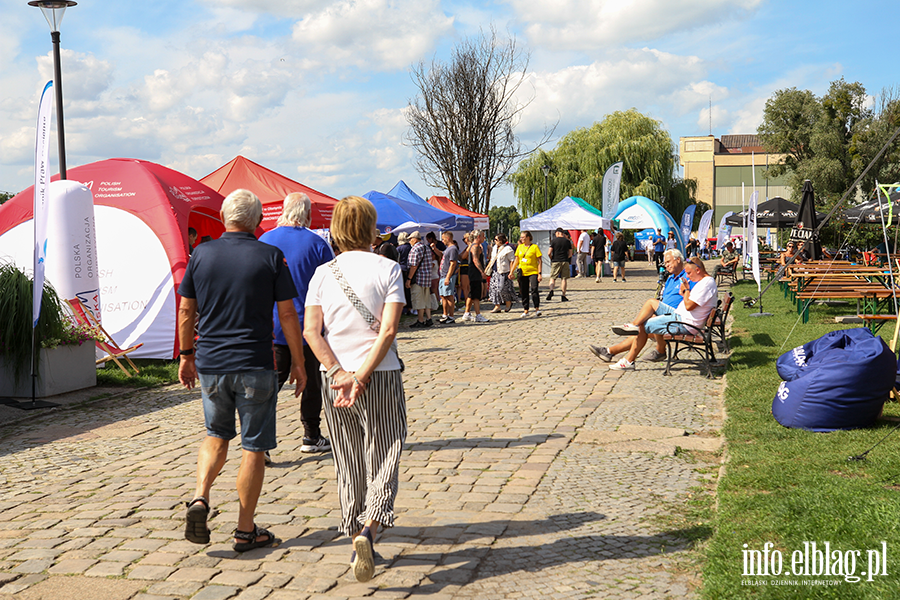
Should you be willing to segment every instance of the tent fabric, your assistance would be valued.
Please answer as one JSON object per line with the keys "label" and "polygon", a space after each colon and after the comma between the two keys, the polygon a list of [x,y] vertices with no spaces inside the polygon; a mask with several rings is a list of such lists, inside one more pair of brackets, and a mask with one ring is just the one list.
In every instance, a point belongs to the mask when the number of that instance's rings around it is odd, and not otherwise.
{"label": "tent fabric", "polygon": [[897,361],[894,354],[880,337],[874,335],[866,327],[834,331],[783,354],[776,360],[776,367],[783,380],[776,393],[772,405],[773,416],[782,426],[822,432],[871,426],[875,423],[894,384],[897,372]]}
{"label": "tent fabric", "polygon": [[[780,197],[775,197],[757,205],[757,223],[758,227],[775,228],[784,228],[792,226],[796,221],[800,206]],[[743,226],[747,211],[742,211],[726,218],[726,224],[734,226]],[[821,221],[826,215],[816,211],[816,221]]]}
{"label": "tent fabric", "polygon": [[387,195],[409,201],[417,204],[424,205],[428,204],[426,200],[417,194],[401,179],[392,189],[387,192]]}
{"label": "tent fabric", "polygon": [[[68,169],[68,179],[82,183],[93,192],[102,324],[121,347],[145,344],[131,356],[141,358],[174,358],[177,352],[176,319],[177,304],[175,291],[180,283],[188,260],[187,227],[194,227],[200,236],[218,237],[224,229],[219,217],[223,197],[213,189],[181,173],[157,164],[136,159],[116,158]],[[33,186],[0,206],[0,259],[11,260],[26,270],[33,268]]]}
{"label": "tent fabric", "polygon": [[431,206],[455,214],[474,218],[474,227],[478,229],[485,230],[489,228],[489,219],[487,215],[481,214],[467,209],[458,205],[448,198],[443,196],[431,196],[427,201]]}
{"label": "tent fabric", "polygon": [[466,227],[458,227],[458,219],[467,219],[435,208],[427,204],[423,205],[398,198],[373,190],[362,196],[373,203],[378,214],[376,226],[382,232],[386,232],[409,221],[424,223],[436,224],[444,230],[449,230]]}
{"label": "tent fabric", "polygon": [[550,231],[560,227],[566,230],[594,230],[599,228],[610,229],[612,225],[610,220],[600,215],[596,210],[589,210],[576,200],[582,200],[566,197],[546,211],[520,221],[520,229],[532,231]]}
{"label": "tent fabric", "polygon": [[632,196],[620,202],[617,214],[614,218],[622,229],[644,229],[649,228],[660,229],[663,237],[667,237],[669,231],[674,231],[678,249],[684,254],[684,242],[678,222],[658,203],[642,196]]}
{"label": "tent fabric", "polygon": [[334,207],[337,200],[280,174],[239,155],[230,162],[199,180],[224,196],[237,189],[248,189],[258,196],[263,205],[263,220],[260,227],[265,231],[275,228],[282,211],[283,200],[289,193],[296,192],[306,193],[312,202],[310,229],[329,228]]}
{"label": "tent fabric", "polygon": [[436,209],[453,215],[457,217],[456,225],[452,229],[459,231],[469,231],[476,228],[475,219],[476,213],[468,214],[471,211],[461,212],[434,205],[417,194],[401,179],[386,195],[397,198],[423,206]]}

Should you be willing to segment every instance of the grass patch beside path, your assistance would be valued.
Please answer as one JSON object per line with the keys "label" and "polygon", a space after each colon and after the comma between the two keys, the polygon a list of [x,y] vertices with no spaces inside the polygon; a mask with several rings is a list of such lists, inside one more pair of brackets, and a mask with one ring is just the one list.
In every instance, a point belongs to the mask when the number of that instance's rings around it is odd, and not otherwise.
{"label": "grass patch beside path", "polygon": [[[765,310],[774,317],[753,318],[748,315],[758,310],[735,303],[731,358],[725,399],[728,417],[722,429],[727,441],[728,463],[718,489],[718,508],[713,536],[707,546],[703,593],[705,598],[860,598],[873,599],[900,598],[900,431],[892,435],[862,462],[848,462],[848,457],[863,452],[887,434],[896,423],[900,410],[894,401],[885,406],[885,417],[872,429],[826,433],[816,433],[784,428],[775,421],[770,408],[780,382],[774,363],[780,354],[835,329],[847,328],[833,322],[834,315],[854,313],[854,307],[833,308],[812,307],[809,324],[798,323],[796,310],[775,286],[764,297]],[[864,577],[858,582],[847,582],[843,576],[803,576],[791,575],[744,577],[744,544],[751,550],[762,550],[768,541],[782,554],[783,571],[792,571],[792,552],[804,549],[804,542],[815,542],[820,550],[828,541],[833,552],[859,550],[854,573],[868,572],[867,550],[881,549],[883,541],[887,543],[887,576]],[[733,289],[736,297],[756,294],[755,284],[739,284]],[[828,580],[834,585],[784,585],[790,581]],[[882,334],[888,342],[894,328],[886,325]],[[767,585],[747,585],[763,581]]]}
{"label": "grass patch beside path", "polygon": [[138,375],[128,378],[113,361],[108,361],[103,368],[97,369],[97,386],[146,387],[152,387],[157,385],[178,383],[178,373],[179,361],[172,361],[152,359],[133,359],[140,371]]}

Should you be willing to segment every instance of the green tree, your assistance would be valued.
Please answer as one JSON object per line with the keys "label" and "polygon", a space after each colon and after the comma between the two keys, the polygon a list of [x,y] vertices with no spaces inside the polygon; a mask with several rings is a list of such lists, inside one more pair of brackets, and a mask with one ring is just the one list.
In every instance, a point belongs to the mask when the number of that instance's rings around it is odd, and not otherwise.
{"label": "green tree", "polygon": [[616,162],[623,161],[620,197],[625,198],[635,195],[641,195],[658,201],[677,218],[693,200],[697,182],[693,180],[682,180],[675,175],[677,159],[669,133],[663,129],[661,123],[633,109],[613,113],[591,127],[573,130],[564,136],[552,151],[538,150],[522,161],[515,173],[510,176],[521,212],[526,214],[543,211],[544,207],[544,176],[540,168],[545,165],[551,167],[547,183],[550,207],[566,196],[580,197],[597,208],[602,208],[602,182],[605,171]]}
{"label": "green tree", "polygon": [[0,192],[0,205],[1,205],[14,196],[14,194],[6,192]]}
{"label": "green tree", "polygon": [[[885,89],[875,108],[868,108],[869,100],[864,86],[858,82],[848,83],[842,78],[831,83],[828,92],[820,98],[808,90],[800,91],[794,88],[777,91],[767,102],[758,132],[761,142],[768,152],[784,154],[784,160],[770,168],[774,176],[787,174],[791,183],[793,201],[799,201],[803,181],[809,178],[815,191],[818,211],[829,211],[851,187],[856,179],[873,159],[900,124],[900,99],[893,89]],[[865,197],[873,197],[875,180],[893,183],[900,179],[900,150],[894,145],[873,167],[856,192]],[[826,245],[838,246],[846,241],[864,246],[870,245],[874,235],[864,227],[847,228],[840,217],[836,216],[823,228],[822,237]]]}
{"label": "green tree", "polygon": [[490,209],[488,213],[490,238],[499,233],[507,235],[510,240],[515,240],[518,236],[513,237],[513,229],[517,232],[521,218],[515,207],[509,206],[495,206]]}

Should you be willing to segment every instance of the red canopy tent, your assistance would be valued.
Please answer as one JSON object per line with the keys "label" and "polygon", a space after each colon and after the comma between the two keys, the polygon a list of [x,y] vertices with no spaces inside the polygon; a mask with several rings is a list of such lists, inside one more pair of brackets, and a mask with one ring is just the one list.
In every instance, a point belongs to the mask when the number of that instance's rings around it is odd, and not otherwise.
{"label": "red canopy tent", "polygon": [[458,205],[446,197],[440,196],[432,196],[426,201],[431,205],[437,208],[454,214],[472,217],[475,219],[474,225],[476,229],[487,229],[489,225],[489,220],[487,215],[482,214],[471,211]]}
{"label": "red canopy tent", "polygon": [[285,197],[291,192],[302,192],[308,195],[312,204],[310,228],[329,228],[334,206],[338,201],[333,198],[288,178],[239,155],[225,165],[200,180],[224,196],[236,189],[247,189],[256,194],[263,204],[263,220],[260,227],[265,231],[275,228],[282,211],[282,204]]}
{"label": "red canopy tent", "polygon": [[[68,169],[67,179],[83,183],[93,193],[102,321],[104,327],[121,347],[143,343],[142,347],[130,356],[144,358],[173,358],[176,354],[176,290],[182,279],[188,260],[188,226],[196,229],[199,236],[219,237],[224,230],[219,214],[223,198],[218,192],[184,174],[154,163],[136,159],[116,158]],[[28,270],[33,264],[33,185],[0,206],[0,257]]]}

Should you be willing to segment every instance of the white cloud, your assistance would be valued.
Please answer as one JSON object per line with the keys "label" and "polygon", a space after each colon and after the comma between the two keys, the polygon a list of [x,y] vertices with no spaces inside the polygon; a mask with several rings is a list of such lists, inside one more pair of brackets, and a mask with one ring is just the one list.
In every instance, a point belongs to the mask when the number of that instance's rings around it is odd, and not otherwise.
{"label": "white cloud", "polygon": [[284,17],[296,17],[310,12],[320,10],[332,3],[328,0],[200,0],[205,4],[215,9],[221,8],[223,6],[247,12],[262,12]]}
{"label": "white cloud", "polygon": [[437,39],[453,30],[453,18],[442,14],[439,0],[344,0],[329,5],[320,11],[308,14],[293,26],[293,41],[309,48],[312,56],[319,57],[323,65],[341,64],[381,70],[403,69],[434,49]]}
{"label": "white cloud", "polygon": [[507,0],[517,14],[518,19],[524,26],[528,38],[533,44],[556,50],[588,50],[615,46],[627,43],[641,43],[657,39],[672,33],[698,28],[726,20],[753,10],[764,0],[697,0],[683,1],[661,0],[634,0],[627,2],[620,0],[556,0],[552,2],[535,2],[531,0]]}
{"label": "white cloud", "polygon": [[[99,99],[102,93],[107,90],[113,80],[113,68],[110,62],[98,59],[94,55],[80,53],[67,49],[62,49],[60,53],[60,61],[62,73],[62,83],[64,96],[67,101],[90,101]],[[42,80],[47,81],[53,79],[54,66],[52,52],[37,58],[40,76]]]}
{"label": "white cloud", "polygon": [[557,135],[563,135],[572,128],[588,126],[612,112],[633,107],[648,114],[656,110],[680,114],[690,112],[707,103],[710,94],[717,98],[727,96],[727,89],[705,80],[707,68],[705,61],[693,56],[680,56],[646,48],[642,50],[627,50],[609,54],[607,59],[586,65],[573,66],[554,72],[534,72],[520,90],[520,101],[525,101],[533,93],[533,102],[524,110],[521,125],[522,132],[535,133],[559,119]]}

